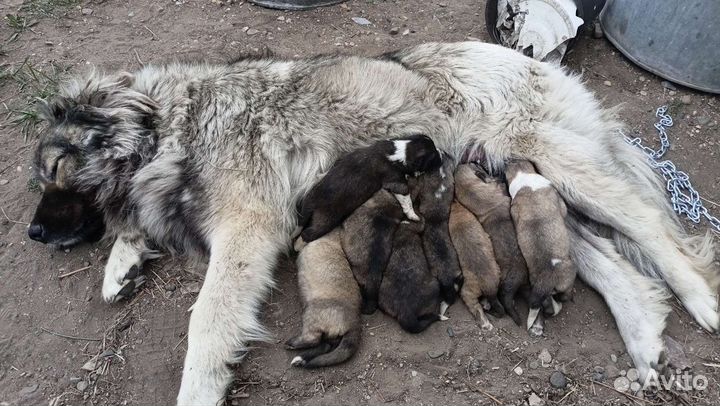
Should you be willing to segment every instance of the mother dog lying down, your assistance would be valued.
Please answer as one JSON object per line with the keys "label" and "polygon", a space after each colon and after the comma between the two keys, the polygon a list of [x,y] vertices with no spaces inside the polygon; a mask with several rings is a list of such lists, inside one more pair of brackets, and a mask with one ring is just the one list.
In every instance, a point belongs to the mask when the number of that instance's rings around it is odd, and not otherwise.
{"label": "mother dog lying down", "polygon": [[718,275],[712,267],[713,251],[710,237],[687,237],[665,200],[663,187],[643,158],[616,133],[620,126],[574,76],[501,47],[475,42],[446,44],[429,43],[375,58],[323,57],[294,60],[251,58],[228,64],[174,64],[146,67],[134,73],[96,74],[77,79],[44,108],[49,127],[36,151],[36,168],[45,192],[32,228],[34,239],[59,244],[74,242],[83,233],[82,216],[72,225],[68,215],[54,222],[37,222],[58,190],[91,197],[102,212],[109,234],[116,238],[105,271],[103,295],[108,302],[132,292],[141,262],[153,253],[145,241],[174,252],[201,252],[210,256],[207,275],[190,317],[188,347],[177,404],[212,405],[222,399],[233,374],[226,364],[238,361],[247,342],[268,337],[256,317],[271,284],[276,257],[289,247],[290,235],[296,224],[295,204],[340,155],[378,139],[426,134],[458,161],[468,148],[475,156],[483,154],[490,170],[502,173],[506,158],[528,159],[557,188],[575,217],[572,252],[581,277],[602,294],[612,310],[627,348],[642,376],[663,364],[661,335],[667,313],[662,285],[651,276],[663,279],[701,326],[713,332],[719,329],[716,294]]}

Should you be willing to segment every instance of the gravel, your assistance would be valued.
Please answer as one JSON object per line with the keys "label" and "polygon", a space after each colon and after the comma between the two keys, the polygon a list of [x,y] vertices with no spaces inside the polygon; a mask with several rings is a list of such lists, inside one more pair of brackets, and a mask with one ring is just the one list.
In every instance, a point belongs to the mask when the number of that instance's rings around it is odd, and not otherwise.
{"label": "gravel", "polygon": [[567,385],[567,379],[565,375],[560,371],[554,371],[550,376],[549,381],[552,387],[559,389],[564,389]]}

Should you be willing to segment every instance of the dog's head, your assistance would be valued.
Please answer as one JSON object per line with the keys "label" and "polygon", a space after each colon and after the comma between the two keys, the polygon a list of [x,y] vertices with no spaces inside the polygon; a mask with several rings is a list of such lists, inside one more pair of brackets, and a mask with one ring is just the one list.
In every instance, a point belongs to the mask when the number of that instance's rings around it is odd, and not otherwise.
{"label": "dog's head", "polygon": [[405,155],[404,160],[406,170],[410,173],[419,173],[436,170],[442,165],[443,159],[442,154],[437,148],[432,140],[428,137],[424,135],[417,135],[406,139],[407,141],[404,152]]}
{"label": "dog's head", "polygon": [[44,192],[28,230],[29,238],[40,242],[65,247],[85,241],[96,241],[102,237],[105,227],[100,199],[100,194],[115,189],[124,174],[109,172],[106,162],[111,161],[118,168],[137,164],[137,150],[138,138],[146,137],[149,118],[156,107],[149,98],[129,89],[132,79],[131,75],[111,76],[93,75],[88,79],[72,83],[54,100],[40,103],[39,113],[48,125],[41,137],[34,155],[35,176]]}

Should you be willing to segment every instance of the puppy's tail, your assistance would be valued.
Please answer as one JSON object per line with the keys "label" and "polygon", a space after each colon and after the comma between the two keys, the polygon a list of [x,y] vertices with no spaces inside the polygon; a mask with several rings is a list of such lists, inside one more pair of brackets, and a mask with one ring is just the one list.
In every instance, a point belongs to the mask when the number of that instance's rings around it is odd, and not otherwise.
{"label": "puppy's tail", "polygon": [[324,340],[321,344],[314,348],[304,351],[294,358],[290,363],[294,366],[306,368],[317,368],[339,364],[348,360],[355,354],[359,346],[360,340],[360,325],[358,324],[352,328],[344,335],[340,339],[334,346],[333,343]]}

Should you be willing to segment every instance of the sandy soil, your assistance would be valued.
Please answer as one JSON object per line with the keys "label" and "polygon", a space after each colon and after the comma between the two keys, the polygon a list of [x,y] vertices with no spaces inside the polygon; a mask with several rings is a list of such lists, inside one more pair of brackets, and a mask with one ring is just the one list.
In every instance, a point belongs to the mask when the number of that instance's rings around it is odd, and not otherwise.
{"label": "sandy soil", "polygon": [[[158,260],[149,266],[149,283],[132,301],[113,305],[103,303],[100,296],[103,264],[109,250],[107,245],[79,246],[63,253],[28,240],[25,230],[40,196],[28,179],[35,137],[24,138],[20,126],[11,123],[18,113],[2,111],[0,147],[0,342],[0,404],[171,404],[177,392],[186,347],[187,309],[193,302],[203,278],[204,267],[183,259]],[[291,368],[282,342],[299,329],[300,310],[293,266],[282,266],[277,273],[277,286],[261,312],[265,323],[275,335],[276,342],[258,344],[238,368],[228,404],[338,404],[342,403],[485,404],[523,404],[533,392],[547,403],[593,403],[612,404],[641,403],[604,386],[614,384],[611,376],[598,383],[590,382],[598,366],[609,376],[632,366],[612,318],[600,297],[578,281],[574,299],[558,317],[548,322],[545,338],[532,339],[508,319],[495,321],[496,331],[483,334],[460,303],[449,309],[450,321],[437,323],[420,335],[404,334],[393,321],[379,314],[364,318],[363,344],[356,358],[343,366],[310,372]],[[32,96],[52,94],[52,80],[66,72],[81,72],[91,65],[104,69],[136,69],[139,64],[202,57],[223,62],[242,52],[266,46],[289,57],[331,52],[371,55],[426,41],[487,40],[483,17],[484,1],[470,0],[351,1],[343,5],[301,13],[266,10],[240,2],[143,0],[121,1],[25,0],[25,10],[21,0],[4,0],[0,13],[25,16],[25,23],[0,26],[1,109],[23,110]],[[676,124],[671,131],[671,158],[690,174],[705,198],[720,202],[720,165],[717,133],[720,110],[719,98],[681,88],[672,91],[662,86],[660,79],[635,67],[604,40],[583,36],[567,59],[568,70],[582,75],[589,87],[609,106],[624,103],[620,112],[630,131],[654,142],[653,111],[660,104],[669,104]],[[674,299],[666,333],[682,345],[696,373],[709,377],[707,391],[683,394],[664,393],[653,402],[686,402],[712,404],[720,402],[720,353],[717,338],[702,331]],[[552,389],[548,378],[555,369],[566,373],[567,389]],[[542,366],[537,356],[546,348],[553,360]],[[90,360],[100,355],[94,372],[81,369]],[[361,27],[350,17],[365,17],[373,24]],[[708,206],[718,214],[720,208],[708,202]],[[63,274],[86,267],[68,277]]]}

